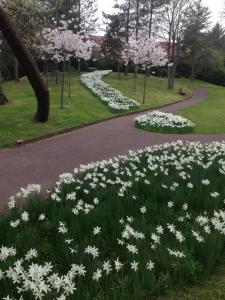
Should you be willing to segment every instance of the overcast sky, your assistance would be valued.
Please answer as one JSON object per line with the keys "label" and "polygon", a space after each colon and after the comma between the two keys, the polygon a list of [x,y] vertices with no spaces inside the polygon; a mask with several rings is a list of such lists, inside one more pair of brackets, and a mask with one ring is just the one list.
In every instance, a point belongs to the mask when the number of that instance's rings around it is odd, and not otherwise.
{"label": "overcast sky", "polygon": [[[221,22],[221,17],[220,13],[222,12],[223,8],[223,6],[224,0],[203,0],[203,3],[209,7],[212,12],[212,22],[215,23],[218,21]],[[100,0],[98,1],[103,1],[101,0]]]}
{"label": "overcast sky", "polygon": [[[224,0],[203,0],[203,3],[208,6],[212,12],[212,22],[215,23],[218,21],[221,21],[220,14],[221,10],[222,11]],[[112,11],[114,0],[98,0],[99,10],[99,12],[103,11],[108,12]]]}

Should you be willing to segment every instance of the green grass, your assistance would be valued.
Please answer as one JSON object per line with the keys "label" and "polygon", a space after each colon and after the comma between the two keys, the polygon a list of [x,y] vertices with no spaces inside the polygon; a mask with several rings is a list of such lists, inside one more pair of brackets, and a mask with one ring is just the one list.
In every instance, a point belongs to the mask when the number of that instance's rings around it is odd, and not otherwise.
{"label": "green grass", "polygon": [[[30,200],[24,208],[14,208],[7,214],[0,217],[0,298],[8,296],[18,299],[18,287],[22,292],[24,300],[32,300],[33,286],[48,286],[47,295],[43,299],[53,300],[63,293],[63,287],[58,293],[49,282],[50,274],[55,273],[54,283],[60,281],[59,277],[65,276],[74,264],[85,266],[86,276],[65,277],[71,284],[75,283],[77,290],[68,299],[97,300],[149,300],[168,291],[179,291],[195,284],[204,282],[212,274],[224,255],[225,238],[224,229],[225,225],[224,200],[225,195],[224,180],[225,168],[223,162],[225,151],[225,144],[204,146],[198,143],[186,145],[179,143],[169,145],[157,146],[142,152],[131,153],[128,157],[120,157],[120,161],[100,163],[89,168],[80,170],[80,174],[66,174],[60,178],[55,189],[49,197],[30,195]],[[53,269],[36,281],[35,273],[29,273],[30,267],[39,265],[39,271],[46,262],[51,263]],[[85,252],[87,246],[96,247],[100,253],[95,258]],[[38,256],[28,260],[24,259],[29,249],[37,249]],[[223,299],[218,296],[222,287],[222,282],[214,282],[216,299]],[[16,255],[3,255],[9,251],[2,250],[2,246],[16,248]],[[98,268],[102,276],[97,282],[92,277]],[[114,262],[118,259],[124,265],[120,270],[116,270]],[[107,275],[104,266],[105,261],[110,262],[111,269]],[[10,227],[10,221],[21,221],[16,228]],[[135,272],[131,267],[131,262],[138,262],[138,268]],[[29,217],[25,223],[21,216],[25,210]],[[92,230],[98,226],[102,230],[96,235]],[[150,260],[153,264],[151,269],[146,269]],[[45,214],[45,220],[39,220],[40,214]],[[34,285],[27,284],[28,277]],[[7,277],[14,270],[13,278]],[[129,250],[129,245],[134,247],[135,251]],[[21,266],[15,265],[19,259]],[[64,229],[63,234],[58,228]],[[24,291],[24,286],[29,289]]]}
{"label": "green grass", "polygon": [[185,286],[181,288],[174,288],[169,290],[164,296],[156,297],[151,298],[146,300],[203,300],[224,300],[225,298],[225,258],[223,258],[220,263],[220,264],[215,270],[215,271],[209,279],[199,283],[194,286],[190,287],[191,286]]}
{"label": "green grass", "polygon": [[[51,108],[49,122],[43,124],[37,123],[33,120],[33,116],[36,110],[36,100],[29,84],[26,79],[22,79],[19,83],[9,82],[4,85],[5,91],[10,103],[4,106],[0,106],[0,148],[13,145],[17,140],[37,137],[63,129],[113,116],[114,114],[97,98],[80,83],[79,78],[74,76],[72,79],[72,99],[68,98],[67,85],[65,92],[65,107],[62,111],[59,107],[60,99],[60,86],[55,85],[54,79],[50,82],[51,104]],[[225,108],[225,88],[198,81],[191,82],[185,79],[177,79],[174,91],[168,91],[166,79],[151,77],[148,79],[146,93],[146,103],[141,105],[140,109],[156,107],[174,102],[183,99],[178,93],[180,86],[186,93],[186,97],[191,96],[193,87],[200,87],[207,88],[210,97],[207,100],[192,107],[179,112],[180,115],[185,117],[193,122],[197,125],[193,133],[214,134],[220,134],[225,133],[225,120],[224,116]],[[121,91],[127,96],[137,100],[142,103],[143,89],[143,75],[139,75],[137,79],[137,88],[135,94],[133,91],[133,75],[131,74],[127,77],[122,74],[120,80],[115,72],[103,79],[112,86]]]}
{"label": "green grass", "polygon": [[[103,79],[111,86],[121,91],[125,95],[138,101],[141,103],[141,109],[148,108],[152,108],[157,107],[184,99],[192,95],[192,91],[191,87],[187,85],[186,81],[177,80],[173,91],[168,90],[167,85],[167,80],[164,78],[157,78],[152,76],[147,79],[146,96],[146,100],[144,105],[143,102],[144,77],[141,73],[138,75],[136,87],[136,91],[134,93],[133,84],[133,74],[129,74],[129,76],[125,76],[122,73],[120,80],[117,73],[112,73]],[[181,87],[186,94],[186,96],[179,96],[179,90]]]}
{"label": "green grass", "polygon": [[[178,112],[178,114],[188,119],[197,125],[192,134],[225,134],[225,88],[201,81],[198,80],[192,81],[180,78],[176,79],[176,83],[174,91],[172,94],[167,89],[166,80],[152,77],[148,80],[147,93],[147,99],[145,107],[150,107],[159,106],[163,104],[178,100],[178,91],[180,87],[187,93],[187,96],[189,96],[193,88],[204,88],[208,90],[208,99],[198,104]],[[127,96],[132,97],[137,100],[142,101],[143,87],[143,75],[139,75],[138,80],[138,87],[136,93],[133,92],[132,83],[133,85],[133,78],[131,74],[128,78],[123,76],[121,80],[118,79],[118,75],[114,73],[108,76],[106,80],[110,85],[124,92]]]}
{"label": "green grass", "polygon": [[72,77],[72,98],[68,99],[68,90],[66,85],[65,93],[64,110],[60,109],[60,85],[55,85],[53,80],[50,85],[51,103],[50,117],[48,123],[38,123],[33,120],[33,116],[36,110],[36,100],[29,84],[26,79],[22,79],[19,83],[9,82],[4,85],[5,92],[10,102],[10,104],[0,107],[0,147],[10,146],[20,139],[27,139],[39,136],[62,129],[89,122],[99,120],[103,118],[112,116],[113,114],[93,95],[81,84],[78,77]]}
{"label": "green grass", "polygon": [[178,112],[180,113],[178,114],[192,121],[197,125],[194,130],[194,133],[199,134],[225,134],[225,117],[224,119],[225,111],[225,88],[200,81],[191,82],[186,80],[187,86],[198,87],[206,88],[208,92],[208,98],[204,101],[191,107],[190,107]]}
{"label": "green grass", "polygon": [[[10,102],[8,105],[0,106],[0,148],[13,145],[18,140],[23,139],[27,139],[43,135],[54,132],[58,130],[63,129],[113,116],[114,114],[95,96],[82,85],[78,77],[73,77],[72,82],[72,98],[68,99],[67,83],[65,90],[65,107],[62,111],[59,107],[60,105],[60,86],[55,85],[54,79],[50,82],[51,104],[50,117],[48,123],[37,123],[33,120],[33,116],[36,110],[36,100],[29,84],[24,77],[19,83],[9,82],[4,85],[5,92]],[[139,107],[142,108],[151,107],[170,103],[182,98],[177,93],[177,91],[171,92],[166,89],[166,79],[153,79],[154,93],[158,97],[151,98],[150,93],[147,92],[147,96],[146,105]],[[121,84],[125,86],[128,82],[124,78]],[[115,78],[116,73],[106,79]],[[164,88],[160,88],[163,84]],[[191,90],[187,91],[191,94]]]}

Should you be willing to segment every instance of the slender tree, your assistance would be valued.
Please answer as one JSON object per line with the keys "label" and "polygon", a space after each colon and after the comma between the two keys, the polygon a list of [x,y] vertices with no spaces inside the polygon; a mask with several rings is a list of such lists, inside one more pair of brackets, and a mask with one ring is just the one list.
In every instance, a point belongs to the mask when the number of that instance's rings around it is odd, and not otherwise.
{"label": "slender tree", "polygon": [[178,60],[179,55],[180,51],[180,44],[182,36],[184,29],[184,24],[187,10],[191,4],[192,0],[171,0],[166,2],[162,9],[161,14],[159,25],[159,29],[163,38],[167,40],[166,47],[167,49],[169,62],[168,67],[168,88],[173,90],[174,86],[175,78]]}
{"label": "slender tree", "polygon": [[205,35],[204,31],[205,31],[209,24],[210,13],[208,7],[203,5],[202,0],[196,0],[189,8],[186,14],[186,20],[185,24],[184,37],[182,43],[184,49],[189,50],[185,52],[188,53],[189,59],[191,62],[191,81],[195,78],[196,71],[196,67],[200,56],[201,56],[202,50],[205,43]]}

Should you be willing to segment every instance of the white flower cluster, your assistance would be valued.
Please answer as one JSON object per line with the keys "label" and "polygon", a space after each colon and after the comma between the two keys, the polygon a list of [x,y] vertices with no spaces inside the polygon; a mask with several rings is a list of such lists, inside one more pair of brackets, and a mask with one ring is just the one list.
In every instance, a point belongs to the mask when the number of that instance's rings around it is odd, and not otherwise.
{"label": "white flower cluster", "polygon": [[[26,199],[34,195],[39,195],[41,192],[41,185],[37,184],[30,184],[26,186],[28,187],[22,188],[21,188],[19,192],[9,198],[8,207],[10,210],[16,207],[17,200],[18,198],[22,198]],[[26,212],[22,217],[23,218],[21,219],[26,218]]]}
{"label": "white flower cluster", "polygon": [[158,129],[162,128],[163,129],[175,129],[180,130],[184,129],[189,130],[193,129],[195,126],[195,124],[185,118],[182,117],[171,113],[165,113],[158,111],[154,111],[147,114],[138,116],[134,120],[137,127],[149,129],[154,129],[154,128]]}
{"label": "white flower cluster", "polygon": [[88,73],[81,76],[81,82],[85,85],[97,96],[112,110],[116,112],[124,111],[128,111],[128,110],[137,108],[140,104],[138,102],[125,96],[119,91],[111,87],[106,83],[102,81],[102,77],[107,75],[113,71],[107,70],[105,71],[96,71],[92,73]]}
{"label": "white flower cluster", "polygon": [[25,267],[24,260],[16,260],[12,267],[3,272],[2,273],[2,277],[12,281],[17,285],[19,294],[30,292],[32,293],[35,299],[43,299],[49,292],[53,292],[57,295],[55,299],[65,299],[71,295],[73,295],[76,289],[74,279],[78,274],[77,269],[73,265],[67,274],[63,276],[59,276],[57,273],[53,273],[53,267],[50,263],[46,263],[42,265],[31,263],[28,268]]}
{"label": "white flower cluster", "polygon": [[[168,276],[182,276],[186,278],[194,272],[192,266],[197,265],[196,273],[208,266],[208,260],[201,257],[210,257],[214,265],[225,243],[225,192],[223,187],[224,175],[220,170],[225,170],[225,142],[205,145],[198,143],[186,143],[178,142],[150,147],[105,161],[83,165],[72,173],[66,173],[61,175],[51,196],[40,204],[37,211],[29,211],[29,205],[22,211],[14,210],[7,216],[3,239],[0,231],[0,286],[6,286],[6,282],[10,282],[10,288],[0,291],[0,299],[8,296],[13,299],[26,298],[27,293],[35,299],[61,299],[73,298],[84,299],[88,288],[91,300],[97,296],[98,287],[102,288],[102,295],[111,300],[110,290],[115,290],[118,277],[123,282],[130,281],[122,287],[126,295],[133,292],[129,289],[133,285],[134,289],[139,291],[143,284],[132,282],[133,278],[146,278],[150,290],[155,288],[160,283],[156,280],[164,269]],[[25,237],[23,241],[27,245],[27,237],[29,232],[32,247],[23,251],[21,236]],[[43,255],[41,242],[47,244],[49,253]],[[115,299],[125,299],[124,295],[116,295]],[[174,274],[174,265],[179,271]]]}

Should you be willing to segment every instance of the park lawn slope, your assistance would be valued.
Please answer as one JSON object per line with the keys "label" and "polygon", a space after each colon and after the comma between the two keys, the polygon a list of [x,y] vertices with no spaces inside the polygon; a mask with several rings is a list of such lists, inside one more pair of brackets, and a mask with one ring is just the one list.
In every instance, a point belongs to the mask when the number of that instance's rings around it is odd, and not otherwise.
{"label": "park lawn slope", "polygon": [[0,148],[12,145],[19,139],[27,139],[40,136],[77,125],[99,120],[113,115],[104,105],[81,84],[78,77],[72,77],[72,96],[69,100],[67,88],[65,91],[64,109],[60,109],[60,85],[56,85],[53,81],[50,84],[51,104],[49,121],[46,123],[38,123],[33,120],[33,116],[36,110],[36,100],[32,90],[27,80],[23,78],[19,83],[9,82],[4,86],[5,92],[10,102],[10,104],[0,107],[0,130],[1,134],[0,143]]}
{"label": "park lawn slope", "polygon": [[202,102],[178,112],[178,114],[190,120],[197,125],[194,130],[194,133],[199,134],[225,134],[225,117],[224,119],[225,111],[225,88],[205,83],[200,81],[196,81],[192,86],[194,85],[208,89],[208,98]]}
{"label": "park lawn slope", "polygon": [[[65,94],[64,109],[60,110],[60,85],[56,85],[54,79],[50,80],[51,108],[49,121],[46,123],[34,123],[33,116],[36,110],[36,100],[33,92],[28,82],[25,78],[21,79],[19,83],[9,82],[4,85],[4,89],[7,96],[10,101],[9,105],[0,106],[0,130],[1,134],[0,143],[0,148],[14,145],[17,140],[24,139],[28,139],[41,136],[47,134],[63,129],[103,119],[115,115],[95,96],[85,87],[82,84],[78,76],[73,76],[71,84],[72,86],[72,96],[69,100],[68,93],[68,85],[66,81]],[[146,105],[141,105],[140,109],[148,107],[153,107],[170,103],[182,99],[177,92],[171,92],[166,89],[166,79],[154,78],[151,89],[153,87],[158,97],[152,98],[149,93],[146,98]],[[122,83],[125,87],[128,82],[125,78]],[[113,79],[116,75],[111,74]],[[160,86],[164,86],[163,90]],[[191,89],[188,93],[191,94]]]}
{"label": "park lawn slope", "polygon": [[[199,80],[191,81],[188,79],[180,78],[176,79],[176,84],[173,92],[167,90],[167,80],[154,77],[150,77],[148,80],[146,96],[147,94],[146,104],[141,107],[156,107],[173,101],[177,101],[179,97],[178,92],[181,87],[186,94],[186,97],[190,95],[193,88],[205,88],[208,92],[208,98],[204,101],[175,113],[191,121],[196,124],[193,134],[225,134],[225,120],[224,116],[225,112],[225,87],[218,86],[205,82]],[[135,93],[133,91],[133,75],[131,74],[126,78],[123,74],[119,81],[117,73],[113,73],[105,78],[106,82],[115,88],[119,89],[126,95],[141,102],[143,93],[143,75],[138,75],[137,84],[137,89]]]}
{"label": "park lawn slope", "polygon": [[[142,109],[150,107],[151,108],[158,107],[163,105],[172,103],[186,98],[192,96],[192,89],[190,85],[184,80],[177,79],[175,86],[174,91],[168,90],[167,83],[167,78],[160,78],[151,76],[147,80],[146,95],[146,99],[145,104],[142,104],[143,100],[144,78],[144,74],[139,74],[137,80],[136,86],[136,90],[134,93],[133,84],[133,74],[129,74],[128,76],[124,76],[124,74],[121,74],[121,78],[119,80],[118,73],[112,73],[103,79],[111,86],[121,91],[125,95],[131,98],[140,102]],[[179,89],[181,88],[187,94],[184,96],[179,95]]]}

